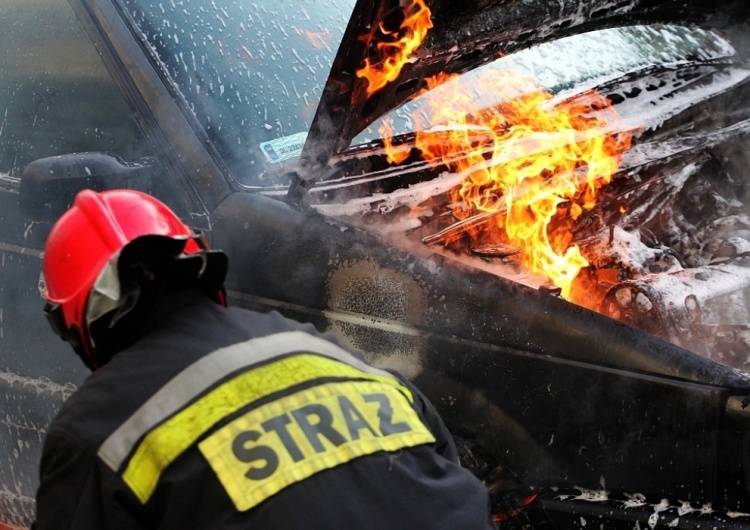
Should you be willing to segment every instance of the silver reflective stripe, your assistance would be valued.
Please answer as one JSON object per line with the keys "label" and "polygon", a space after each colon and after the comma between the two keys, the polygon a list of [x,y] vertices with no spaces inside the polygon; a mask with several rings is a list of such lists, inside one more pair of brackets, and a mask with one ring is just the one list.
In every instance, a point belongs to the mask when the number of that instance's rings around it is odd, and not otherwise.
{"label": "silver reflective stripe", "polygon": [[297,352],[314,353],[344,362],[370,374],[392,377],[388,372],[372,367],[329,341],[298,331],[277,334],[253,339],[217,350],[193,363],[178,374],[149,399],[115,431],[107,439],[98,450],[98,456],[116,473],[140,438],[186,405],[204,390],[238,369],[250,367],[283,354]]}

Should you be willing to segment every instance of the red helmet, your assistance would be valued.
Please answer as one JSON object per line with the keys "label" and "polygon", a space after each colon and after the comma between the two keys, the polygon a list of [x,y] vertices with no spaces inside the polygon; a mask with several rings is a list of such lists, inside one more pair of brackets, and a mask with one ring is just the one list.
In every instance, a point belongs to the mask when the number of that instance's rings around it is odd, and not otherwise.
{"label": "red helmet", "polygon": [[[48,238],[44,254],[43,270],[46,281],[46,312],[55,332],[68,341],[91,368],[97,368],[97,362],[92,360],[95,347],[88,326],[102,314],[91,314],[91,294],[103,283],[107,283],[103,290],[110,299],[106,305],[111,310],[125,304],[125,293],[120,293],[121,253],[135,241],[150,241],[149,245],[135,245],[137,255],[144,249],[158,249],[160,255],[175,258],[188,256],[201,257],[205,260],[198,277],[206,271],[205,256],[209,253],[203,239],[183,223],[166,205],[149,195],[133,190],[108,190],[100,193],[85,189],[77,195],[73,205],[53,226]],[[218,260],[218,271],[212,271],[214,285],[218,282],[216,300],[224,304],[222,287],[226,268],[226,258],[222,253],[210,252],[224,258]],[[129,256],[131,262],[140,256]],[[217,260],[213,259],[213,268],[216,269]]]}

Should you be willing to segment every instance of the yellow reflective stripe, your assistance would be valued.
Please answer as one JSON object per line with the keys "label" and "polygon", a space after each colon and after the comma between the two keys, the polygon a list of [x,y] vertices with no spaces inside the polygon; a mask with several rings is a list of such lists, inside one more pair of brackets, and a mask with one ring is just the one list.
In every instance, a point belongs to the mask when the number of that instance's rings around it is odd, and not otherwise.
{"label": "yellow reflective stripe", "polygon": [[219,349],[199,359],[187,367],[162,387],[108,437],[99,449],[97,456],[115,472],[119,472],[137,444],[147,433],[194,400],[199,395],[233,373],[264,363],[285,354],[311,352],[345,362],[365,372],[389,377],[388,372],[373,367],[331,342],[301,331],[290,331],[255,338]]}
{"label": "yellow reflective stripe", "polygon": [[163,470],[220,420],[257,400],[303,383],[310,382],[323,377],[364,379],[379,382],[397,389],[411,402],[413,398],[411,392],[394,377],[369,374],[342,362],[311,354],[297,354],[253,369],[243,373],[214,389],[149,432],[137,447],[121,476],[142,503],[146,503],[154,491]]}
{"label": "yellow reflective stripe", "polygon": [[359,457],[383,451],[392,451],[434,442],[435,438],[402,394],[392,387],[379,382],[360,381],[328,384],[307,389],[271,402],[250,411],[213,433],[199,444],[199,448],[239,511],[251,509],[288,486],[324,470],[336,467]]}

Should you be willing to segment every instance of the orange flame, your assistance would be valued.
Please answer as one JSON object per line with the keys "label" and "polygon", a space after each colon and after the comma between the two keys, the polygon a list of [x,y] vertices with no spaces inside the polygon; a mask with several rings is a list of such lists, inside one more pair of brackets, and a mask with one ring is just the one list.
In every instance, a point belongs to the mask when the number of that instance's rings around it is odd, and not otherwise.
{"label": "orange flame", "polygon": [[[399,31],[389,31],[381,24],[379,29],[386,41],[376,42],[378,60],[373,63],[366,57],[364,67],[356,71],[357,77],[367,79],[368,83],[366,91],[368,97],[384,87],[388,83],[396,79],[404,65],[410,61],[410,56],[421,44],[426,36],[429,29],[433,27],[430,10],[425,4],[423,0],[413,0],[410,6],[404,9],[405,20],[401,24]],[[371,35],[364,38],[369,41]]]}
{"label": "orange flame", "polygon": [[[523,264],[530,270],[547,277],[561,289],[563,297],[569,299],[572,282],[588,263],[572,240],[571,225],[583,212],[596,206],[597,190],[609,182],[617,170],[623,149],[629,147],[630,136],[626,134],[617,137],[609,132],[617,117],[608,100],[595,92],[589,92],[570,101],[554,104],[549,93],[539,88],[531,77],[514,72],[489,70],[479,77],[477,85],[470,87],[454,82],[445,84],[445,78],[431,80],[430,86],[441,85],[430,99],[434,105],[423,106],[412,116],[417,124],[416,145],[426,160],[446,165],[451,171],[464,174],[463,183],[452,191],[453,213],[459,219],[486,212],[496,214],[494,229],[472,229],[471,237],[476,240],[504,234],[509,243],[523,249]],[[477,105],[477,98],[490,93],[500,103]],[[429,128],[431,124],[442,124],[441,130]],[[427,115],[430,123],[421,123]]]}

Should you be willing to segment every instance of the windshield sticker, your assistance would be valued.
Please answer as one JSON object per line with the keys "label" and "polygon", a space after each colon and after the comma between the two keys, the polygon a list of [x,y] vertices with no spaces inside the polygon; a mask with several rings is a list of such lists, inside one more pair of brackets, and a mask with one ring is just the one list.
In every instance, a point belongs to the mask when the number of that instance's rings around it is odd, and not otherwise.
{"label": "windshield sticker", "polygon": [[288,159],[299,157],[303,149],[307,136],[306,131],[292,135],[279,138],[266,142],[261,143],[260,147],[267,160],[272,163],[281,162]]}

